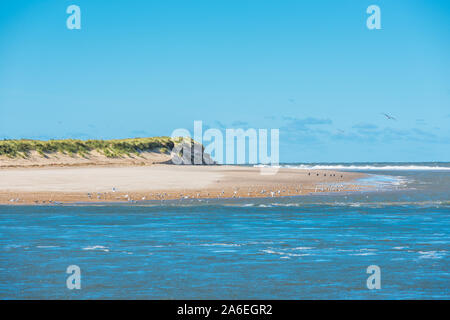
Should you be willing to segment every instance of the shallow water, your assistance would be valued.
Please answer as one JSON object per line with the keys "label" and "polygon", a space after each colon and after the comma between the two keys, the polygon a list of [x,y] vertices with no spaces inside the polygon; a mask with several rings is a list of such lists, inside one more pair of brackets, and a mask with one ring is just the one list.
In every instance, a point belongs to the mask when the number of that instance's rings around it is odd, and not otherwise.
{"label": "shallow water", "polygon": [[[376,191],[333,195],[319,195],[283,198],[153,202],[129,205],[85,206],[0,206],[0,299],[32,298],[173,299],[364,299],[449,299],[450,271],[449,245],[450,237],[450,170],[405,170],[391,171],[377,169],[364,183],[377,185]],[[66,267],[77,264],[81,269],[81,290],[67,290],[66,285]],[[381,290],[369,290],[366,285],[368,265],[378,265],[381,269]]]}

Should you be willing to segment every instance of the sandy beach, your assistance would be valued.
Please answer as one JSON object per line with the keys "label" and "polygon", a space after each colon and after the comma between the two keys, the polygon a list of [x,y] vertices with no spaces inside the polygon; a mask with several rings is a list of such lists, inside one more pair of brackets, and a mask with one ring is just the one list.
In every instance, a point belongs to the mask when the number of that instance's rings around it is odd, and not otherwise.
{"label": "sandy beach", "polygon": [[275,197],[301,195],[312,193],[361,190],[362,186],[358,186],[355,180],[364,176],[364,174],[319,170],[280,169],[275,175],[261,175],[260,168],[239,166],[180,166],[160,164],[156,165],[136,166],[88,166],[78,167],[6,168],[0,169],[0,204],[39,204],[85,202],[89,203],[108,202],[129,202],[149,200],[261,197]]}

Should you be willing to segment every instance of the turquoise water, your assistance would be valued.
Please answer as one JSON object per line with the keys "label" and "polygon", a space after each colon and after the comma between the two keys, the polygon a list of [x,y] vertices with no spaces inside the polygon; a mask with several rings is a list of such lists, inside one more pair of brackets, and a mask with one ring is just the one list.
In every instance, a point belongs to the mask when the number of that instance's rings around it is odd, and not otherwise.
{"label": "turquoise water", "polygon": [[[0,206],[0,298],[5,299],[73,299],[112,298],[135,299],[411,299],[450,299],[450,269],[449,247],[450,235],[450,171],[446,169],[400,170],[368,169],[372,176],[364,182],[378,185],[377,191],[283,198],[200,201],[149,202],[130,205],[84,206]],[[66,286],[66,267],[77,264],[81,269],[81,290],[68,290]],[[378,265],[381,269],[381,290],[369,290],[366,286],[368,265]]]}

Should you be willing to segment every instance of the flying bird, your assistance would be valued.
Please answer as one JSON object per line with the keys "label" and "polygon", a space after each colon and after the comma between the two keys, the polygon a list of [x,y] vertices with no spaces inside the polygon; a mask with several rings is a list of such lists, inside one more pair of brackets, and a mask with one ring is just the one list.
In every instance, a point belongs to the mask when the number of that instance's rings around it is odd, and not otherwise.
{"label": "flying bird", "polygon": [[383,115],[389,120],[395,120],[397,119],[385,113],[380,113]]}

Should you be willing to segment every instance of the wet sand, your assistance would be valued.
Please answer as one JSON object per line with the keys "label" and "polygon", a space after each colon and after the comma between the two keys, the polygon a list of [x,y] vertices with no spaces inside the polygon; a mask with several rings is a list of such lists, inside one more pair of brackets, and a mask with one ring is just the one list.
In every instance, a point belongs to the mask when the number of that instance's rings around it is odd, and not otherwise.
{"label": "wet sand", "polygon": [[219,198],[276,197],[302,195],[321,192],[355,191],[364,189],[354,180],[364,177],[365,174],[322,170],[279,169],[276,174],[269,175],[261,174],[260,168],[239,166],[186,166],[164,165],[150,165],[148,166],[105,166],[28,168],[14,168],[0,169],[0,204],[34,204],[67,203],[131,202],[146,200],[154,200]]}

